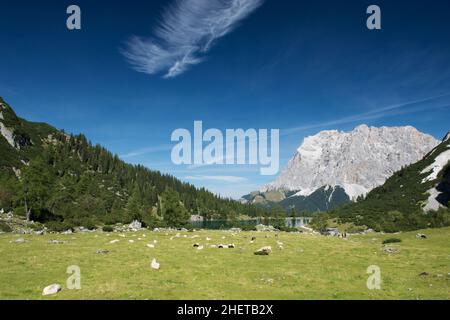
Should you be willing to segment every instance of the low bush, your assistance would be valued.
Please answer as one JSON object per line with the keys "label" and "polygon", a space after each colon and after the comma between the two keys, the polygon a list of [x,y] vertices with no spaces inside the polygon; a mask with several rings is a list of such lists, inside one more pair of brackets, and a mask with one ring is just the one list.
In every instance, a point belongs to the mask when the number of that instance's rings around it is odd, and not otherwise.
{"label": "low bush", "polygon": [[252,225],[245,225],[240,227],[242,231],[256,231],[256,226]]}
{"label": "low bush", "polygon": [[58,221],[50,221],[46,223],[47,228],[51,231],[58,232],[62,232],[70,230],[73,230],[73,226],[70,223]]}
{"label": "low bush", "polygon": [[115,229],[111,226],[110,226],[106,225],[108,226],[103,226],[102,230],[104,231],[102,232],[113,232],[114,230]]}
{"label": "low bush", "polygon": [[402,240],[397,238],[388,238],[390,239],[386,239],[382,242],[383,244],[396,243],[402,242]]}
{"label": "low bush", "polygon": [[12,231],[11,227],[7,224],[3,222],[0,222],[0,231],[3,232],[8,232],[6,233],[12,232]]}

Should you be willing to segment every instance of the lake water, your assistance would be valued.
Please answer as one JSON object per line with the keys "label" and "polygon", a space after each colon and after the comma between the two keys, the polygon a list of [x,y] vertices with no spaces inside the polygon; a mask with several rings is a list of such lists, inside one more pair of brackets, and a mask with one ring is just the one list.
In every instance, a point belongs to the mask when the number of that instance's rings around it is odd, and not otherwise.
{"label": "lake water", "polygon": [[[245,220],[241,220],[233,222],[226,220],[215,220],[195,221],[191,221],[190,224],[191,227],[197,229],[213,229],[211,230],[227,229],[235,227],[251,226],[255,226],[260,224],[269,225],[273,224],[278,225],[280,220],[278,219],[270,219],[256,218],[258,219]],[[299,227],[304,226],[310,223],[312,219],[311,217],[299,217],[295,218],[284,218],[286,227]]]}

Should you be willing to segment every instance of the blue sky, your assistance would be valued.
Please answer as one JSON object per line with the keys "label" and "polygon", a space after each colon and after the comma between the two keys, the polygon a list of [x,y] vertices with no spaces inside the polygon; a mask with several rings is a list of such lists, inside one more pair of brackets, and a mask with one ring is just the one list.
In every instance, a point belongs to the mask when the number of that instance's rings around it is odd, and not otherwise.
{"label": "blue sky", "polygon": [[[193,167],[172,165],[170,157],[172,131],[178,128],[192,129],[194,120],[202,120],[205,128],[277,128],[281,129],[280,158],[282,168],[305,137],[325,129],[350,130],[362,123],[375,126],[411,125],[440,139],[450,128],[450,3],[446,1],[345,1],[345,5],[334,1],[261,1],[261,6],[243,13],[242,19],[231,25],[231,30],[224,30],[223,25],[215,24],[214,32],[204,33],[201,26],[180,36],[180,21],[191,21],[184,10],[175,11],[173,0],[159,1],[71,1],[53,0],[45,1],[17,0],[0,2],[0,95],[10,103],[20,116],[35,121],[43,121],[72,133],[84,132],[94,143],[100,143],[130,163],[140,163],[227,196],[238,197],[276,178],[259,174],[259,166],[233,166]],[[157,70],[156,74],[137,72],[122,53],[131,47],[126,44],[136,36],[142,39],[156,39],[153,43],[167,49],[162,53],[151,51],[152,57],[160,58],[157,65],[150,59],[149,70]],[[66,8],[72,4],[80,5],[82,12],[82,31],[69,31],[66,27]],[[382,12],[382,30],[370,31],[366,28],[366,8],[372,4],[380,5]],[[174,56],[181,55],[188,61],[199,59],[199,63],[182,65],[183,69],[166,79]],[[168,22],[175,30],[158,38],[158,26],[168,20],[163,12],[171,12],[177,19]],[[173,50],[181,41],[182,46],[193,43],[199,46],[193,51]],[[215,21],[221,20],[206,9],[196,14],[212,15]],[[204,36],[196,43],[195,31]]]}

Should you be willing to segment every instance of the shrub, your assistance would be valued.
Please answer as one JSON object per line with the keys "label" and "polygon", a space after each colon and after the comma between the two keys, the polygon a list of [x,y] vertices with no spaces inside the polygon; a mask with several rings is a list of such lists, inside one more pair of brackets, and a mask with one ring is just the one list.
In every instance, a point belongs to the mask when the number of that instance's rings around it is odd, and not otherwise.
{"label": "shrub", "polygon": [[388,238],[390,239],[385,239],[383,242],[383,244],[396,243],[402,242],[402,240],[397,238]]}
{"label": "shrub", "polygon": [[242,231],[256,231],[256,226],[252,225],[244,225],[240,227]]}
{"label": "shrub", "polygon": [[103,226],[103,229],[102,227],[103,232],[113,232],[114,230],[115,229],[111,226]]}
{"label": "shrub", "polygon": [[11,227],[7,224],[3,222],[0,222],[0,231],[3,232],[8,232],[6,233],[12,232],[12,231]]}
{"label": "shrub", "polygon": [[69,230],[73,230],[72,225],[68,223],[59,221],[50,221],[46,223],[47,228],[51,231],[58,232],[63,232]]}
{"label": "shrub", "polygon": [[277,226],[277,229],[283,232],[298,232],[298,229],[293,227],[279,226]]}

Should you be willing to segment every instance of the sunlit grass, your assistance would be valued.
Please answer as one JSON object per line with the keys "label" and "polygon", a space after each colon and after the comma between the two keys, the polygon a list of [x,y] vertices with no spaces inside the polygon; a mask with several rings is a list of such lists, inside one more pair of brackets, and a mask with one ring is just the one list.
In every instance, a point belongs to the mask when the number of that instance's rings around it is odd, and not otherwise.
{"label": "sunlit grass", "polygon": [[[108,234],[100,232],[68,235],[23,236],[7,234],[0,235],[0,299],[42,299],[42,289],[51,283],[60,283],[64,289],[55,296],[45,299],[450,299],[450,228],[419,231],[428,235],[428,239],[417,239],[414,232],[395,235],[403,241],[394,245],[400,252],[392,254],[385,253],[381,242],[391,235],[372,234],[361,236],[354,236],[347,240],[303,234],[275,233],[242,232],[234,235],[227,231],[201,231],[180,233],[181,237],[170,240],[177,232],[155,233],[147,231],[126,234],[124,238],[115,233]],[[381,290],[369,290],[365,285],[369,275],[365,272],[370,265],[377,265],[381,268],[382,278]],[[66,288],[67,268],[70,264],[81,267],[81,290],[70,290]],[[273,253],[268,256],[255,256],[253,252],[263,246],[272,245]],[[211,244],[236,244],[236,249],[222,249],[210,248]],[[150,262],[154,257],[162,265],[160,270],[150,269]],[[110,250],[109,254],[96,254],[97,248]],[[193,249],[194,242],[205,246],[203,250]],[[19,238],[27,239],[25,243],[9,243]],[[55,239],[68,242],[64,244],[50,244]],[[284,249],[280,250],[276,241],[284,242]],[[146,247],[156,239],[155,249]],[[250,243],[252,235],[257,237],[255,243]],[[119,239],[119,243],[109,244],[113,239]],[[428,276],[418,276],[422,272],[428,272]],[[206,236],[213,239],[206,242]],[[195,234],[200,237],[192,239]]]}

